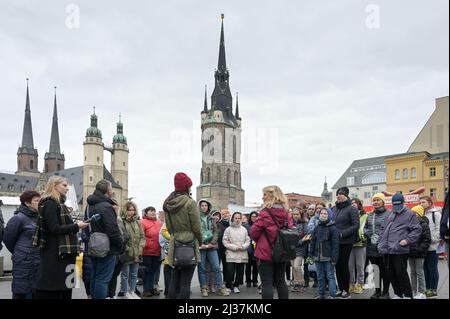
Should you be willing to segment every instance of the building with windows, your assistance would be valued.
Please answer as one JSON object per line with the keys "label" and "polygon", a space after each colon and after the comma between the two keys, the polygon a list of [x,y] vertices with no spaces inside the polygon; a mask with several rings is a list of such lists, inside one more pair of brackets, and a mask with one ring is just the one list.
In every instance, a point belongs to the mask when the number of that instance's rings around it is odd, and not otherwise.
{"label": "building with windows", "polygon": [[406,194],[415,190],[420,187],[425,187],[425,193],[422,195],[429,195],[436,202],[443,202],[448,188],[448,172],[449,154],[448,152],[436,154],[431,154],[427,152],[413,152],[403,154],[385,157],[386,167],[387,165],[386,174],[387,178],[386,182],[387,190],[392,193],[399,192]]}
{"label": "building with windows", "polygon": [[288,203],[290,208],[299,207],[306,204],[317,204],[321,202],[322,202],[322,198],[320,196],[316,196],[300,194],[292,192],[293,193],[289,193],[285,194],[288,200]]}
{"label": "building with windows", "polygon": [[336,192],[338,188],[345,186],[349,188],[351,198],[359,198],[363,203],[363,205],[371,205],[371,197],[375,194],[386,190],[386,165],[384,161],[385,156],[355,160],[347,169],[334,185],[332,188],[332,203],[336,202]]}

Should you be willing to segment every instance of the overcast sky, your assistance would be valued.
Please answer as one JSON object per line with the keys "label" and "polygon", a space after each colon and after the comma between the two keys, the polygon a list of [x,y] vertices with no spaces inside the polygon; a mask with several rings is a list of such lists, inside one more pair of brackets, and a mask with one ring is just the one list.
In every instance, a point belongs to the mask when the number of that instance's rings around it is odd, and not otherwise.
{"label": "overcast sky", "polygon": [[[173,188],[173,175],[180,170],[186,172],[198,186],[201,164],[200,139],[200,113],[203,107],[204,85],[208,85],[208,101],[214,85],[214,70],[217,66],[221,13],[225,14],[225,43],[232,93],[238,92],[243,134],[242,185],[246,192],[246,201],[260,201],[262,186],[277,184],[285,191],[314,195],[321,194],[325,175],[331,187],[354,160],[405,152],[434,110],[435,98],[448,95],[449,79],[449,21],[447,0],[393,1],[326,0],[316,1],[209,0],[127,1],[41,1],[8,0],[0,3],[0,92],[1,124],[0,171],[16,171],[16,153],[21,140],[24,113],[26,78],[30,77],[30,97],[35,146],[39,152],[39,169],[43,168],[43,157],[49,146],[54,85],[58,86],[57,92],[61,146],[66,158],[66,168],[82,165],[84,135],[90,123],[90,115],[95,104],[105,144],[111,144],[119,114],[123,115],[124,130],[130,150],[129,195],[134,197],[141,208],[152,205],[160,209],[163,201]],[[109,153],[104,153],[109,167]]]}

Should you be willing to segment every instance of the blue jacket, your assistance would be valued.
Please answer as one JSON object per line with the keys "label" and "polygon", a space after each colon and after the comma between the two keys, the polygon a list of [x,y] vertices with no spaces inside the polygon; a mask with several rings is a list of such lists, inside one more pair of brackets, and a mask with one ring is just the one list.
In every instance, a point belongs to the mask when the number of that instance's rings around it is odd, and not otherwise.
{"label": "blue jacket", "polygon": [[302,240],[304,236],[308,233],[308,223],[306,222],[298,222],[297,224],[294,220],[294,225],[298,232],[300,236],[300,239],[298,244],[296,248],[296,256],[299,257],[305,257],[307,256],[308,246],[308,242],[303,242]]}
{"label": "blue jacket", "polygon": [[336,202],[336,206],[333,207],[334,222],[340,234],[340,244],[354,244],[358,239],[358,235],[360,224],[359,219],[359,215],[358,210],[351,205],[350,198],[347,201],[339,203],[340,202]]}
{"label": "blue jacket", "polygon": [[320,221],[317,226],[314,230],[311,242],[310,256],[315,258],[314,259],[319,262],[325,262],[329,261],[336,264],[339,256],[339,233],[333,221],[328,220],[324,222]]}
{"label": "blue jacket", "polygon": [[[412,212],[409,208],[405,206],[400,211],[396,212],[393,211],[384,221],[381,227],[380,238],[378,245],[378,250],[382,255],[391,254],[408,254],[410,250],[410,245],[416,242],[419,238],[421,234],[421,227],[418,219],[415,213]],[[405,246],[400,246],[400,240],[405,240],[409,243]]]}
{"label": "blue jacket", "polygon": [[12,286],[12,292],[18,294],[26,294],[32,291],[40,261],[40,249],[32,247],[32,237],[35,232],[37,217],[37,212],[33,212],[26,205],[21,205],[9,221],[4,231],[3,241],[8,250],[12,253],[13,268],[12,273],[13,277]]}

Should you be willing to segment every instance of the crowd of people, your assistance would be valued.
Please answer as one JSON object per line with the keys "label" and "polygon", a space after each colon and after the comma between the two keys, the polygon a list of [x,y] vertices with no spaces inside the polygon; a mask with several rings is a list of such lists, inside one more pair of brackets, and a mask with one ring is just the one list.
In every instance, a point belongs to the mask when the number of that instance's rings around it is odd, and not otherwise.
{"label": "crowd of people", "polygon": [[[321,203],[289,208],[287,198],[278,186],[268,186],[263,189],[263,205],[261,210],[246,214],[225,210],[215,211],[208,200],[194,201],[191,196],[192,181],[185,173],[177,173],[174,178],[174,190],[164,202],[162,211],[157,214],[156,208],[149,206],[140,213],[135,203],[128,201],[121,208],[113,198],[111,182],[104,180],[99,181],[93,194],[88,197],[83,220],[73,221],[69,207],[64,204],[68,190],[67,180],[58,176],[51,177],[43,194],[33,191],[25,191],[20,197],[21,205],[6,225],[0,220],[0,233],[3,244],[12,254],[12,299],[71,299],[76,279],[74,275],[77,257],[82,253],[82,278],[88,299],[120,298],[129,299],[151,298],[162,293],[168,299],[189,299],[192,292],[191,284],[196,268],[202,296],[239,294],[243,286],[257,290],[263,299],[273,299],[275,288],[279,299],[288,299],[291,293],[300,294],[311,288],[316,290],[316,299],[351,298],[351,294],[360,294],[366,289],[373,289],[372,299],[422,299],[438,297],[438,246],[444,244],[448,256],[448,194],[443,209],[434,205],[430,196],[420,197],[420,204],[410,209],[406,206],[402,193],[396,193],[392,198],[392,209],[386,209],[386,197],[382,192],[372,197],[373,212],[366,212],[359,198],[350,198],[348,188],[342,187],[336,191],[337,200],[333,208]],[[281,229],[292,229],[297,237],[292,258],[280,261],[273,256]],[[367,286],[370,268],[375,279],[375,288]],[[159,289],[160,268],[163,267],[164,289]],[[142,293],[136,286],[140,279],[143,285]],[[116,285],[120,276],[120,289]]]}

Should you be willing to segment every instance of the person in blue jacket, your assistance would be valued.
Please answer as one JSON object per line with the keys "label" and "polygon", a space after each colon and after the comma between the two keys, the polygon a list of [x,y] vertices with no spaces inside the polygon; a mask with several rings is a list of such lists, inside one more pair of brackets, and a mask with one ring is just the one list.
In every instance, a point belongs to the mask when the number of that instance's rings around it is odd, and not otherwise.
{"label": "person in blue jacket", "polygon": [[35,232],[40,194],[35,191],[25,191],[20,197],[21,204],[8,223],[4,231],[3,241],[8,250],[12,253],[13,268],[12,271],[13,278],[12,283],[12,289],[13,299],[31,299],[32,295],[33,287],[40,261],[40,252],[39,248],[32,247],[32,237]]}

